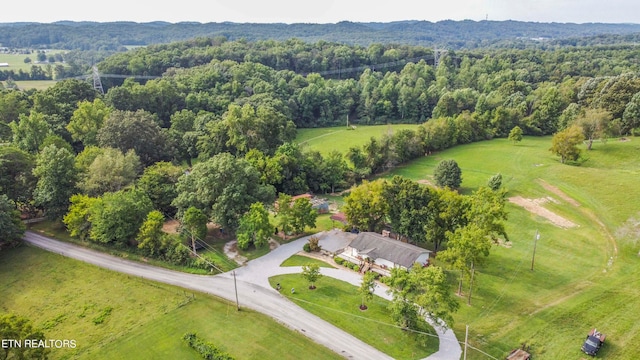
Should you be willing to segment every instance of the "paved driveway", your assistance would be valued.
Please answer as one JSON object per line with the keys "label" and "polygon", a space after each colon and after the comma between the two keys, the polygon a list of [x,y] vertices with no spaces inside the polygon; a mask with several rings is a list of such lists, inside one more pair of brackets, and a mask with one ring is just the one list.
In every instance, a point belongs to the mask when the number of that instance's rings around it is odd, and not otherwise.
{"label": "paved driveway", "polygon": [[[295,273],[302,271],[299,267],[278,267],[284,260],[301,250],[308,238],[303,238],[279,247],[262,257],[249,262],[246,266],[235,270],[239,302],[241,307],[247,307],[267,315],[347,358],[354,359],[391,359],[390,357],[349,334],[304,310],[284,297],[270,286],[267,279],[276,274]],[[25,234],[24,241],[46,250],[112,270],[214,295],[235,302],[234,281],[232,272],[213,276],[188,274],[169,270],[123,259],[75,245],[55,240],[30,231]],[[426,358],[430,360],[460,360],[461,350],[454,333],[450,330],[443,332],[436,326],[440,339],[440,348],[438,352]],[[334,277],[358,285],[361,279],[358,273],[347,270],[322,268],[323,275]],[[376,290],[377,295],[389,297],[381,288]]]}

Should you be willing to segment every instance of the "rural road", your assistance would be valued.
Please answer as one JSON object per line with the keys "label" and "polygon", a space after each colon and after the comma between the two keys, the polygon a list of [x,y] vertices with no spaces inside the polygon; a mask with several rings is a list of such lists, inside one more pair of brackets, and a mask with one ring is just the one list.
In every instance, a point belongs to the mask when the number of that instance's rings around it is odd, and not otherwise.
{"label": "rural road", "polygon": [[[392,359],[389,356],[299,307],[280,294],[269,285],[268,278],[276,274],[300,272],[300,268],[279,268],[282,261],[301,250],[307,238],[303,238],[277,248],[270,253],[258,259],[249,262],[247,266],[236,269],[237,289],[240,306],[249,308],[271,317],[290,328],[303,334],[346,358],[353,359]],[[123,259],[72,244],[52,239],[28,230],[24,237],[25,241],[42,249],[115,271],[214,295],[235,302],[234,281],[232,272],[214,276],[200,275],[183,273]],[[440,350],[424,360],[459,360],[462,352],[454,333],[450,330],[443,332],[436,326],[440,339]],[[336,269],[323,269],[324,274],[357,284],[359,280],[357,273]],[[389,296],[379,288],[375,293],[382,296]]]}

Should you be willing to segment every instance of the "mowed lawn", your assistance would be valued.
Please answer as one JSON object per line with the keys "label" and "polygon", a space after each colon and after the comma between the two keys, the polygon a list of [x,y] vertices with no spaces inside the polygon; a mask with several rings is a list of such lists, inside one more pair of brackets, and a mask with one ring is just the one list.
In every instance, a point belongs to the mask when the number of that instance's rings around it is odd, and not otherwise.
{"label": "mowed lawn", "polygon": [[[588,331],[594,326],[607,335],[607,340],[598,357],[612,359],[637,359],[640,352],[640,291],[638,284],[640,277],[640,241],[616,236],[627,219],[640,217],[640,139],[631,137],[629,141],[610,140],[607,144],[595,144],[592,151],[583,153],[586,160],[579,165],[563,165],[549,151],[551,137],[533,138],[528,137],[518,144],[511,144],[505,138],[461,146],[426,157],[395,169],[383,177],[400,175],[416,180],[433,181],[433,171],[439,160],[456,159],[462,170],[462,192],[470,193],[496,173],[503,174],[503,184],[509,191],[507,196],[521,196],[528,199],[547,199],[544,207],[579,225],[568,229],[557,227],[541,216],[535,215],[514,204],[508,204],[509,217],[506,227],[511,243],[507,246],[494,246],[485,264],[477,266],[471,306],[466,305],[466,299],[460,299],[462,306],[456,316],[455,331],[461,341],[464,337],[465,325],[470,325],[470,344],[497,358],[504,358],[509,351],[524,344],[530,345],[535,359],[579,359],[585,357],[580,348]],[[577,207],[548,186],[552,185],[577,202]],[[532,272],[533,249],[536,230],[540,233]],[[487,359],[479,351],[471,350],[468,359]],[[457,272],[451,272],[452,282],[457,278]],[[464,293],[468,295],[468,282]]]}
{"label": "mowed lawn", "polygon": [[0,312],[11,312],[28,317],[39,327],[43,327],[48,339],[76,339],[76,349],[52,349],[50,359],[197,359],[202,358],[180,339],[186,332],[196,332],[201,338],[222,348],[237,359],[298,359],[302,357],[313,359],[340,359],[338,355],[263,315],[247,310],[237,312],[234,305],[210,296],[106,270],[25,245],[19,248],[0,252]]}
{"label": "mowed lawn", "polygon": [[388,125],[356,126],[355,130],[349,130],[345,127],[313,128],[311,129],[306,128],[297,130],[297,135],[295,141],[299,144],[312,150],[316,150],[325,155],[334,150],[336,150],[344,154],[352,147],[360,147],[369,141],[371,137],[380,138],[385,134],[389,134],[402,129],[410,129],[417,130],[418,124],[390,124]]}
{"label": "mowed lawn", "polygon": [[[401,329],[394,324],[388,307],[389,301],[376,296],[370,301],[366,302],[368,308],[365,312],[358,309],[362,302],[362,298],[357,291],[357,287],[343,281],[324,276],[316,282],[316,289],[312,290],[308,289],[308,282],[299,274],[273,276],[269,280],[274,289],[279,282],[283,286],[282,294],[306,310],[333,324],[390,356],[396,359],[404,360],[422,359],[438,350],[439,342],[435,331],[431,328],[423,335],[417,336]],[[289,292],[291,288],[295,289],[294,293]]]}

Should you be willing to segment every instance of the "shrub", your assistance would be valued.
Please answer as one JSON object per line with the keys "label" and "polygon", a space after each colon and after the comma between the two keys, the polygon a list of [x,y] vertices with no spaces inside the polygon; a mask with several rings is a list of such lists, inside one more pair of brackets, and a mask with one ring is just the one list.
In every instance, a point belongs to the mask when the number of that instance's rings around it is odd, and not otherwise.
{"label": "shrub", "polygon": [[344,261],[344,259],[338,256],[335,256],[334,259],[335,263],[339,265],[343,265]]}
{"label": "shrub", "polygon": [[221,350],[214,345],[210,343],[203,340],[199,339],[195,333],[188,333],[183,336],[183,340],[187,342],[188,345],[199,353],[204,359],[211,360],[234,360],[234,358]]}
{"label": "shrub", "polygon": [[308,253],[311,252],[311,247],[309,243],[305,243],[303,247],[303,250]]}
{"label": "shrub", "polygon": [[311,251],[315,252],[319,252],[321,250],[321,246],[319,246],[319,238],[315,236],[313,236],[309,238],[308,243],[310,250]]}
{"label": "shrub", "polygon": [[355,264],[353,264],[352,267],[353,270],[357,272],[361,269],[360,268],[359,265]]}

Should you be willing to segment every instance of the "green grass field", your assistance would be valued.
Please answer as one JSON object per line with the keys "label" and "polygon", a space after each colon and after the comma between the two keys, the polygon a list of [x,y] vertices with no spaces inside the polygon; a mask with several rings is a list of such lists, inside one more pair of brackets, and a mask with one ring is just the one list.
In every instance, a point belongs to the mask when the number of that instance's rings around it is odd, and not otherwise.
{"label": "green grass field", "polygon": [[[521,143],[513,145],[504,138],[457,147],[410,162],[382,176],[401,175],[414,180],[432,180],[433,169],[442,159],[455,159],[462,169],[462,192],[470,193],[499,171],[510,196],[520,196],[530,199],[552,198],[543,206],[579,226],[567,229],[560,228],[516,205],[508,203],[509,218],[506,225],[511,243],[507,246],[494,246],[485,264],[477,267],[471,307],[462,298],[460,311],[455,315],[454,329],[460,341],[464,339],[465,324],[470,326],[469,344],[497,358],[504,358],[508,351],[524,343],[530,346],[534,358],[556,360],[584,358],[579,349],[587,332],[594,326],[607,335],[607,340],[598,357],[612,359],[636,359],[640,349],[640,307],[638,281],[640,277],[640,239],[618,238],[616,234],[628,218],[640,218],[638,203],[640,196],[640,139],[632,138],[626,142],[611,140],[606,144],[596,144],[579,166],[564,165],[548,151],[551,139],[526,137]],[[184,317],[189,324],[200,324],[201,317],[179,313],[197,305],[201,298],[178,308],[188,298],[174,288],[161,286],[158,294],[153,292],[158,286],[131,279],[145,294],[117,292],[127,284],[125,275],[95,276],[83,264],[57,265],[70,260],[31,249],[17,249],[0,255],[0,310],[13,309],[34,318],[38,325],[47,325],[49,337],[79,334],[85,343],[94,340],[89,350],[78,350],[104,353],[115,359],[123,353],[117,349],[137,349],[134,335],[144,339],[142,346],[153,348],[166,341],[179,341],[165,334],[173,326],[203,334],[210,330],[204,324],[192,329],[176,320]],[[106,301],[104,288],[121,297],[139,311],[125,314],[117,301]],[[107,306],[115,307],[103,327],[96,327],[91,321]],[[206,339],[229,350],[238,344],[219,341],[217,336]],[[535,255],[535,269],[531,270],[535,231],[540,233]],[[121,319],[125,327],[107,331],[102,329]],[[488,359],[478,351],[469,350],[468,359]],[[580,205],[574,206],[550,187],[554,186]],[[319,229],[329,227],[330,221],[326,215],[318,224]],[[341,297],[342,291],[331,290],[329,297]],[[319,139],[335,142],[335,136],[325,136]],[[301,282],[293,285],[297,288],[305,288],[301,280],[285,280]],[[222,303],[219,312],[226,313],[227,304]],[[86,307],[86,320],[78,320]],[[54,292],[56,286],[67,290],[63,292]],[[349,290],[345,290],[344,299],[350,299]],[[152,300],[136,303],[138,297]],[[33,253],[31,261],[22,257]],[[140,318],[141,313],[150,314],[148,318]],[[8,271],[18,267],[26,271]],[[73,301],[68,309],[64,301]],[[401,348],[405,343],[390,346]],[[451,273],[453,283],[457,274]]]}
{"label": "green grass field", "polygon": [[39,90],[45,90],[50,87],[54,86],[56,84],[56,80],[35,80],[31,81],[16,81],[16,83],[19,89],[24,90],[34,89]]}
{"label": "green grass field", "polygon": [[300,144],[312,150],[316,150],[325,155],[331,151],[336,150],[342,153],[346,153],[348,149],[355,146],[359,147],[368,142],[371,137],[379,138],[383,135],[391,132],[403,129],[417,129],[418,125],[414,124],[392,124],[388,125],[362,126],[357,126],[355,130],[349,130],[345,127],[315,128],[316,129],[298,129],[295,141]]}
{"label": "green grass field", "polygon": [[[299,359],[301,354],[310,359],[340,359],[338,355],[263,315],[247,310],[237,312],[234,305],[210,296],[113,272],[27,246],[0,252],[0,312],[13,312],[31,319],[36,326],[43,327],[48,339],[76,339],[76,349],[52,349],[50,359],[199,359],[199,355],[181,341],[181,337],[188,332],[196,332],[202,338],[222,348],[237,359]],[[96,325],[100,316],[105,321]]]}
{"label": "green grass field", "polygon": [[[591,152],[585,154],[586,161],[579,166],[562,165],[548,150],[551,138],[526,138],[516,146],[502,139],[461,146],[420,159],[396,169],[385,176],[401,175],[416,180],[432,180],[433,169],[442,159],[456,159],[462,170],[462,191],[468,193],[487,182],[490,177],[498,172],[503,175],[503,184],[509,191],[508,196],[521,196],[532,199],[551,197],[557,202],[548,202],[544,207],[580,225],[570,229],[562,229],[516,205],[508,204],[509,218],[506,224],[512,247],[495,246],[485,264],[476,273],[471,307],[461,299],[462,307],[456,317],[455,331],[460,340],[464,338],[465,325],[470,325],[470,344],[500,359],[512,349],[528,343],[535,359],[581,359],[580,347],[588,331],[595,326],[607,335],[607,341],[597,358],[636,359],[640,349],[640,326],[636,320],[640,314],[640,290],[637,286],[640,270],[639,246],[615,237],[615,233],[627,219],[639,215],[640,138],[633,138],[628,143],[612,140],[605,144],[597,144]],[[578,202],[580,206],[572,205],[544,187],[541,180],[557,188]],[[534,237],[537,229],[541,235],[536,251],[534,271],[531,271]],[[487,359],[482,353],[471,351],[468,359]]]}
{"label": "green grass field", "polygon": [[331,268],[335,268],[326,262],[305,256],[297,255],[293,255],[284,261],[280,266],[283,267],[291,267],[308,265],[312,264],[316,264],[322,267]]}
{"label": "green grass field", "polygon": [[359,309],[362,299],[358,294],[356,287],[345,282],[331,278],[323,277],[316,283],[317,288],[313,290],[308,290],[308,283],[299,274],[274,276],[268,280],[275,289],[277,283],[283,284],[283,289],[295,288],[295,294],[283,290],[282,294],[306,310],[324,319],[396,359],[420,359],[437,351],[439,342],[435,334],[416,336],[405,332],[393,324],[387,307],[388,301],[375,296],[373,300],[365,304],[369,307],[365,312]]}

